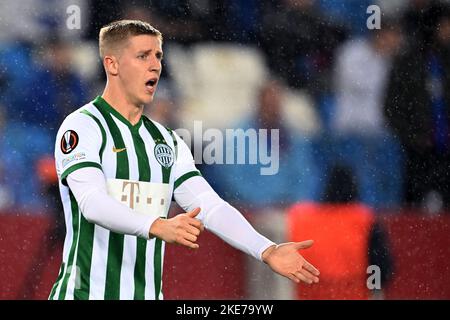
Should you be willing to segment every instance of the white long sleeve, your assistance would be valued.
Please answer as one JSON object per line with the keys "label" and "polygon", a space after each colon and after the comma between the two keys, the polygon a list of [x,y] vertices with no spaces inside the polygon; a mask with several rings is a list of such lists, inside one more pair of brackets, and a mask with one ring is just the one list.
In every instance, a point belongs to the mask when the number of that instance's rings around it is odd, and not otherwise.
{"label": "white long sleeve", "polygon": [[242,215],[242,214],[222,199],[216,193],[203,177],[197,176],[189,179],[182,183],[174,192],[175,201],[186,211],[191,211],[197,207],[201,207],[201,212],[197,217],[202,221],[206,228],[234,247],[254,257],[259,260],[262,260],[261,254],[269,247],[275,243],[258,233]]}
{"label": "white long sleeve", "polygon": [[94,223],[112,231],[120,233],[138,236],[149,240],[149,231],[152,224],[158,217],[144,215],[136,212],[125,205],[119,202],[107,194],[107,190],[105,178],[101,170],[91,167],[85,167],[77,170],[68,175],[67,180],[68,185],[74,195],[76,200],[83,215],[89,222]]}

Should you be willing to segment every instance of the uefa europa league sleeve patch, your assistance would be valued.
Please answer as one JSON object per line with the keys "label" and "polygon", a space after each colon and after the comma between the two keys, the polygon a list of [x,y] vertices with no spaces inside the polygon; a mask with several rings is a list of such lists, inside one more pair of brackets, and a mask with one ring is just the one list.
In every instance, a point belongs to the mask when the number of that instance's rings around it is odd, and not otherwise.
{"label": "uefa europa league sleeve patch", "polygon": [[78,134],[76,132],[72,130],[68,130],[63,134],[60,145],[61,149],[61,150],[64,154],[68,154],[74,150],[78,144],[79,140]]}

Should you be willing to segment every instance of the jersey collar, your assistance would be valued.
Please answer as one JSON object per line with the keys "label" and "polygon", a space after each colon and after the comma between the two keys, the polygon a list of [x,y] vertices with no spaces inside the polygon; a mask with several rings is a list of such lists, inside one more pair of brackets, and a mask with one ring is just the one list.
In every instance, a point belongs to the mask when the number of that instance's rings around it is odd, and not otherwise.
{"label": "jersey collar", "polygon": [[138,122],[134,125],[133,125],[121,114],[115,109],[105,100],[100,96],[97,96],[93,102],[96,105],[108,112],[112,114],[118,119],[130,128],[130,129],[135,130],[139,129],[141,125],[143,120],[141,119],[143,119],[142,115]]}

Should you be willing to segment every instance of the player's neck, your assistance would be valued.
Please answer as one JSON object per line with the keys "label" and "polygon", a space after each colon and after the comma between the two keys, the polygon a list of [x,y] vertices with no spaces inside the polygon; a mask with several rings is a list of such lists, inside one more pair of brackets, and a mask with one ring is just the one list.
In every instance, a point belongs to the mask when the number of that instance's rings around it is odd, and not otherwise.
{"label": "player's neck", "polygon": [[102,95],[102,98],[116,110],[126,119],[133,125],[137,124],[141,117],[143,112],[144,106],[138,106],[129,101],[126,96],[122,94],[119,90],[114,90],[107,85]]}

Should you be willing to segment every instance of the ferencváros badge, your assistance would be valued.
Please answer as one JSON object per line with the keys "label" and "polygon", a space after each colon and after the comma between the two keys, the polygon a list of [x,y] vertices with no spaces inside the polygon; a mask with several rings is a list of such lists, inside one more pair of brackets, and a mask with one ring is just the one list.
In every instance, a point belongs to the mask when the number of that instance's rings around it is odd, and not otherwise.
{"label": "ferencv\u00e1ros badge", "polygon": [[157,144],[154,150],[155,156],[157,160],[160,164],[166,168],[168,168],[172,166],[174,161],[174,157],[172,149],[167,145],[165,144]]}

